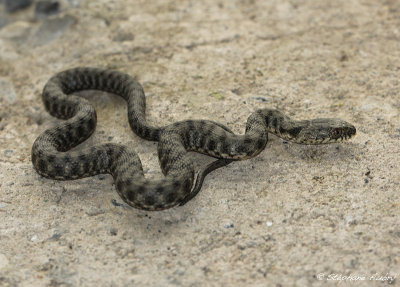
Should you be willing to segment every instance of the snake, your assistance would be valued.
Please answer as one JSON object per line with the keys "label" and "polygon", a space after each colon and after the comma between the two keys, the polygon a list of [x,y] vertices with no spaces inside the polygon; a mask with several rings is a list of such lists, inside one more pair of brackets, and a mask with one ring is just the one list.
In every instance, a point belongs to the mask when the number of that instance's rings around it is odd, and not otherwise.
{"label": "snake", "polygon": [[[47,111],[53,116],[63,120],[58,124],[43,131],[34,141],[31,152],[31,158],[34,169],[43,177],[58,180],[73,180],[100,174],[111,174],[114,180],[116,190],[122,200],[132,207],[148,211],[161,210],[184,204],[194,197],[200,190],[205,176],[213,170],[227,165],[233,161],[248,159],[256,156],[266,148],[269,132],[285,140],[307,145],[336,143],[348,140],[356,134],[356,128],[344,120],[332,118],[322,118],[307,120],[294,120],[278,110],[266,108],[256,110],[248,117],[244,134],[236,134],[222,124],[208,120],[183,120],[155,128],[147,122],[145,115],[146,105],[144,89],[135,78],[125,73],[114,70],[88,67],[78,67],[62,71],[52,76],[44,86],[42,94],[42,100]],[[129,126],[134,133],[145,140],[158,142],[157,150],[160,166],[164,176],[162,178],[149,180],[144,175],[142,164],[136,152],[127,146],[110,142],[81,149],[72,149],[90,137],[95,130],[97,119],[96,111],[87,99],[73,93],[85,90],[98,90],[118,95],[126,101],[127,105]],[[217,159],[200,171],[197,177],[190,151],[202,153]]]}

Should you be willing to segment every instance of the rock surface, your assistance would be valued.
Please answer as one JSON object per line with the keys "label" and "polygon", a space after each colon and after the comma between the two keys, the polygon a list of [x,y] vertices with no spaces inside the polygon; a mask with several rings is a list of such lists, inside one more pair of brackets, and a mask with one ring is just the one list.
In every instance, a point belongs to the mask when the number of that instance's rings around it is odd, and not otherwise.
{"label": "rock surface", "polygon": [[[400,69],[400,10],[396,1],[267,1],[174,1],[168,0],[146,1],[73,0],[61,2],[59,13],[42,20],[34,20],[34,5],[17,13],[10,13],[0,34],[0,286],[339,286],[379,286],[399,283],[400,269],[400,117],[399,113]],[[33,169],[30,159],[31,144],[40,133],[59,122],[45,112],[40,96],[44,84],[54,73],[76,66],[92,66],[117,69],[135,76],[143,85],[147,96],[147,119],[156,126],[186,119],[210,119],[227,125],[237,133],[243,133],[247,116],[259,107],[276,107],[296,118],[337,117],[353,123],[357,128],[357,136],[346,144],[321,146],[298,146],[271,136],[266,150],[253,159],[234,163],[209,175],[199,195],[184,206],[160,212],[146,212],[127,207],[116,193],[111,176],[104,175],[73,181],[55,181],[40,177]],[[99,119],[96,133],[82,145],[87,146],[110,141],[125,144],[138,151],[148,178],[161,177],[155,143],[140,139],[129,128],[124,101],[115,96],[89,91],[81,94],[94,104]],[[211,161],[206,156],[192,154],[199,166]]]}

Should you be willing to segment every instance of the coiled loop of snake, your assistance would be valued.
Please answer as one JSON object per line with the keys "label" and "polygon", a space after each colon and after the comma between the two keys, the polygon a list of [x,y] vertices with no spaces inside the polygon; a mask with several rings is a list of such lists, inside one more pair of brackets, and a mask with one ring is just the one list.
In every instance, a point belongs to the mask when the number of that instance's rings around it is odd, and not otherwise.
{"label": "coiled loop of snake", "polygon": [[[145,96],[141,85],[133,78],[121,72],[91,68],[76,68],[61,72],[52,77],[44,87],[42,98],[47,110],[54,116],[65,120],[64,122],[43,132],[35,141],[32,148],[32,162],[37,172],[46,177],[61,180],[77,179],[103,173],[109,173],[113,176],[118,193],[125,202],[134,207],[147,210],[161,210],[186,202],[200,190],[202,181],[207,173],[232,161],[254,157],[265,148],[268,138],[268,131],[282,138],[302,144],[320,144],[343,141],[351,137],[357,133],[353,125],[338,119],[322,119],[295,121],[276,110],[266,109],[257,110],[248,117],[245,135],[237,135],[221,124],[205,120],[190,120],[178,122],[162,127],[152,127],[145,120]],[[69,150],[86,140],[94,131],[96,124],[96,113],[92,105],[85,99],[72,95],[76,91],[93,89],[117,94],[126,100],[128,107],[128,117],[131,128],[138,136],[151,141],[158,141],[158,154],[161,167],[165,177],[154,181],[147,180],[144,176],[141,161],[134,151],[123,145],[108,143],[76,151]],[[200,152],[221,159],[204,170],[194,189],[194,167],[188,151]]]}

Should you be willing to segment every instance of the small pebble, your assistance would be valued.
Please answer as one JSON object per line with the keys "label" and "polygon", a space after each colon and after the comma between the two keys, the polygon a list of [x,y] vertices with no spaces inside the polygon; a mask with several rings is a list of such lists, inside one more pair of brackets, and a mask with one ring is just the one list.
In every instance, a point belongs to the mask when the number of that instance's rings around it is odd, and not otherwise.
{"label": "small pebble", "polygon": [[53,234],[48,240],[49,241],[56,241],[61,237],[61,233],[59,231],[55,230]]}
{"label": "small pebble", "polygon": [[114,199],[112,199],[111,202],[114,206],[118,207],[129,208],[127,209],[131,208],[130,206],[124,203],[120,203],[118,202]]}
{"label": "small pebble", "polygon": [[185,273],[185,269],[181,268],[176,269],[173,273],[175,275],[183,276]]}
{"label": "small pebble", "polygon": [[119,203],[114,199],[112,199],[111,202],[114,206],[123,206],[123,205]]}
{"label": "small pebble", "polygon": [[109,231],[110,235],[115,236],[117,235],[118,231],[118,229],[114,227],[110,228]]}
{"label": "small pebble", "polygon": [[113,39],[114,41],[121,42],[130,41],[134,40],[134,36],[132,32],[128,31],[116,31],[114,36]]}
{"label": "small pebble", "polygon": [[247,249],[246,248],[246,244],[245,246],[244,242],[240,242],[237,244],[237,248],[241,250]]}
{"label": "small pebble", "polygon": [[349,215],[345,217],[345,221],[347,225],[355,225],[357,224],[357,220],[352,217],[354,216]]}
{"label": "small pebble", "polygon": [[234,226],[235,225],[231,222],[227,223],[222,226],[225,228],[233,228]]}
{"label": "small pebble", "polygon": [[236,89],[232,89],[231,92],[237,95],[242,95],[243,93],[240,88],[234,88]]}
{"label": "small pebble", "polygon": [[89,207],[86,211],[85,213],[89,216],[96,216],[102,214],[106,213],[105,212],[105,210],[94,207]]}
{"label": "small pebble", "polygon": [[253,240],[250,240],[246,242],[246,247],[249,248],[253,248],[257,246],[257,242]]}
{"label": "small pebble", "polygon": [[4,150],[3,153],[5,156],[10,157],[11,157],[14,151],[10,149],[6,149],[8,150]]}
{"label": "small pebble", "polygon": [[267,99],[263,97],[254,97],[253,99],[263,102],[267,102]]}

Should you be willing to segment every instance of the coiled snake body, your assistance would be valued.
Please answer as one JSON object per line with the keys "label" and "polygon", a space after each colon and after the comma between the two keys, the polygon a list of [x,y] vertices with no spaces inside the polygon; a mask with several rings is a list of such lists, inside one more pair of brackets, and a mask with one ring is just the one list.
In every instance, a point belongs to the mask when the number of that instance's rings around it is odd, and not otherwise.
{"label": "coiled snake body", "polygon": [[[203,180],[207,173],[232,161],[254,157],[265,148],[268,138],[268,131],[282,138],[302,144],[322,144],[343,141],[355,135],[356,130],[353,125],[338,119],[320,119],[297,121],[292,120],[279,111],[268,109],[259,109],[248,117],[245,135],[237,135],[219,123],[203,120],[190,120],[178,122],[162,127],[152,127],[145,120],[145,96],[141,85],[134,79],[128,75],[120,72],[93,68],[75,68],[58,73],[49,80],[43,89],[42,98],[45,106],[52,116],[67,120],[57,126],[46,130],[35,140],[32,149],[32,162],[37,172],[45,177],[61,180],[77,179],[107,172],[113,176],[118,194],[125,202],[134,207],[147,210],[161,210],[185,203],[199,191]],[[128,115],[130,127],[138,136],[151,141],[158,141],[158,154],[161,168],[165,176],[163,179],[151,181],[144,178],[141,161],[136,153],[123,145],[108,143],[77,151],[68,151],[84,141],[93,133],[96,125],[96,113],[92,105],[85,99],[70,94],[86,89],[95,89],[117,94],[126,100],[128,107]],[[195,171],[188,151],[196,151],[218,158],[216,162],[204,169],[194,185]]]}

